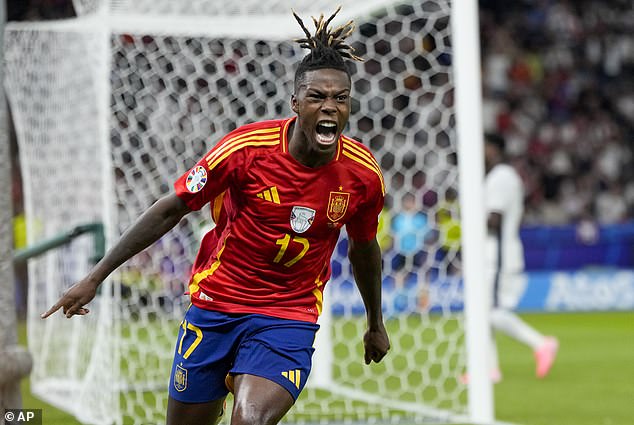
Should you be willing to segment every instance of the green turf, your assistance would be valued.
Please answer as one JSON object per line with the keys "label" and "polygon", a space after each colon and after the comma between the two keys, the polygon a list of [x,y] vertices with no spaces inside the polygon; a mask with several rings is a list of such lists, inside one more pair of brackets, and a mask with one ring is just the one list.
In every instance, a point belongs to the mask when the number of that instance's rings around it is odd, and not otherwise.
{"label": "green turf", "polygon": [[550,375],[543,381],[535,379],[532,354],[527,348],[507,338],[500,338],[500,351],[504,380],[495,388],[497,417],[501,420],[531,425],[629,425],[634,423],[634,312],[617,313],[587,313],[537,314],[524,316],[527,321],[541,330],[557,336],[560,341],[560,354]]}
{"label": "green turf", "polygon": [[[611,313],[532,314],[523,316],[528,322],[547,333],[555,335],[560,339],[560,355],[552,372],[544,381],[534,378],[534,362],[530,350],[505,336],[499,339],[499,347],[504,380],[495,387],[496,415],[499,420],[526,425],[631,425],[634,420],[634,312]],[[28,383],[25,379],[22,385],[25,408],[43,408],[44,425],[70,425],[79,424],[72,417],[44,403],[30,395]],[[20,340],[25,341],[25,328],[20,326]]]}

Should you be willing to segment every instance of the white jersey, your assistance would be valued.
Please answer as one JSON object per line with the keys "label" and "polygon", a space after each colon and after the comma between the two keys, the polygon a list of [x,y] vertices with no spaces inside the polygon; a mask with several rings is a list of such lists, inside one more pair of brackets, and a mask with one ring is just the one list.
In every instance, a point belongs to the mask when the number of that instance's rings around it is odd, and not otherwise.
{"label": "white jersey", "polygon": [[487,237],[486,264],[489,269],[504,273],[521,273],[524,268],[524,256],[523,247],[519,235],[519,231],[523,213],[523,207],[524,191],[521,179],[513,167],[507,164],[498,164],[490,170],[485,179],[485,195],[486,217],[493,211],[502,215],[501,230],[501,246],[498,247],[497,238],[491,235]]}

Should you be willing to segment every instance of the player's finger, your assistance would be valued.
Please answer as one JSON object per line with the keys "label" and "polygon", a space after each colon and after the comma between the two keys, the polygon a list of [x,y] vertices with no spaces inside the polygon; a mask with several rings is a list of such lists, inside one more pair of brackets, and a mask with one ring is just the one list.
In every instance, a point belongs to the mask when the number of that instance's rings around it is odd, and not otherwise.
{"label": "player's finger", "polygon": [[58,310],[63,306],[63,304],[62,300],[59,300],[57,303],[52,306],[49,310],[44,313],[42,313],[40,317],[43,319],[45,319]]}
{"label": "player's finger", "polygon": [[83,308],[82,304],[79,302],[74,303],[69,309],[66,310],[66,317],[69,318],[76,314],[80,314],[78,312]]}
{"label": "player's finger", "polygon": [[375,363],[379,363],[387,353],[383,352],[374,351],[372,354],[372,359]]}
{"label": "player's finger", "polygon": [[370,354],[368,350],[365,350],[364,356],[365,364],[368,365],[370,364],[371,360]]}

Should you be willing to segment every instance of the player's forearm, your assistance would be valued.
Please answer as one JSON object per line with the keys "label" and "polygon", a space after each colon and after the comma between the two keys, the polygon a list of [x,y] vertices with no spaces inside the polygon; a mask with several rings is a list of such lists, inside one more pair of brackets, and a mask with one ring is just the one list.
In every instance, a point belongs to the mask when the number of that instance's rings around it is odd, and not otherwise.
{"label": "player's forearm", "polygon": [[376,240],[374,240],[366,244],[360,244],[350,241],[349,257],[357,286],[358,287],[366,309],[367,320],[369,329],[375,329],[382,325],[381,296],[381,255],[380,248]]}
{"label": "player's forearm", "polygon": [[147,210],[128,228],[117,242],[95,266],[89,274],[88,279],[99,285],[111,273],[129,259],[154,243],[175,226],[190,210],[176,195],[169,195],[158,200]]}

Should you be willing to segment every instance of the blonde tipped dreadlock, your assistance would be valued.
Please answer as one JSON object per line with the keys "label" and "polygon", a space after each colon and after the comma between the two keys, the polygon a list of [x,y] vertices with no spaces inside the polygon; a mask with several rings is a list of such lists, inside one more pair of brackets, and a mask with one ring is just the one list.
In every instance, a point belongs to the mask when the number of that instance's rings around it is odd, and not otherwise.
{"label": "blonde tipped dreadlock", "polygon": [[316,30],[314,35],[310,34],[300,17],[293,10],[293,15],[306,35],[306,38],[296,39],[295,42],[299,43],[300,47],[310,49],[312,53],[321,48],[332,48],[343,57],[357,61],[362,61],[363,59],[355,55],[352,47],[344,43],[345,39],[352,34],[355,28],[354,22],[351,20],[333,30],[329,30],[328,26],[341,9],[340,5],[335,12],[326,20],[324,20],[324,14],[320,15],[319,19],[312,17],[313,22]]}
{"label": "blonde tipped dreadlock", "polygon": [[345,72],[350,75],[348,68],[346,66],[345,59],[349,59],[355,61],[362,61],[362,59],[354,54],[354,48],[345,43],[345,39],[351,35],[355,28],[354,22],[351,20],[344,24],[332,30],[329,27],[330,23],[341,9],[341,5],[327,20],[322,13],[318,18],[312,17],[315,28],[315,33],[311,34],[300,17],[293,10],[293,15],[299,24],[306,37],[294,40],[303,48],[309,49],[310,53],[303,58],[295,74],[295,79],[296,87],[298,81],[306,71],[327,68],[337,69]]}

